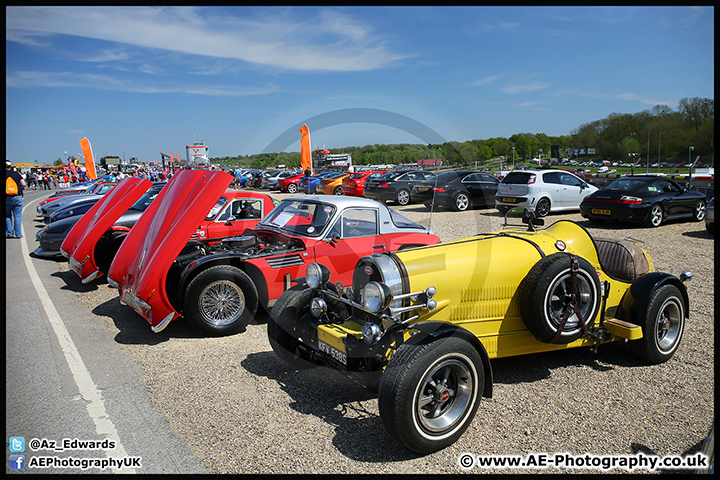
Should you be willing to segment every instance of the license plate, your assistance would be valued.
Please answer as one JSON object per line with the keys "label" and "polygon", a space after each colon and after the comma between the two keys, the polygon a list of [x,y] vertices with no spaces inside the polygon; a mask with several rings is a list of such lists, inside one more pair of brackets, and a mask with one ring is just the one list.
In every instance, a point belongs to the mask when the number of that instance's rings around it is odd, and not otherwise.
{"label": "license plate", "polygon": [[325,342],[318,340],[318,347],[320,351],[328,355],[335,360],[343,365],[347,365],[347,357],[345,353],[332,346]]}
{"label": "license plate", "polygon": [[609,215],[611,214],[611,210],[605,209],[599,209],[593,208],[592,210],[591,208],[591,213],[601,215]]}
{"label": "license plate", "polygon": [[366,183],[366,188],[371,187],[369,188],[374,188],[378,185],[377,184],[371,183]]}
{"label": "license plate", "polygon": [[417,191],[420,192],[425,192],[430,190],[430,187],[417,187]]}
{"label": "license plate", "polygon": [[516,198],[508,197],[503,197],[502,200],[503,202],[510,203],[514,203],[518,200]]}

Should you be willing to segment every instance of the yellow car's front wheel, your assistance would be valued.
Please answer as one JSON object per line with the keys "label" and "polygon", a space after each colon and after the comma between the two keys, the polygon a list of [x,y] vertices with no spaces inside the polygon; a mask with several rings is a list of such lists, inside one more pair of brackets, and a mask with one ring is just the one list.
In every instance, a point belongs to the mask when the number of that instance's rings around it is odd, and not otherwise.
{"label": "yellow car's front wheel", "polygon": [[403,344],[392,357],[381,379],[379,391],[379,407],[381,418],[386,428],[393,436],[412,450],[423,454],[437,451],[454,443],[464,432],[472,421],[479,405],[484,385],[484,371],[481,358],[473,346],[461,338],[447,337],[415,345]]}

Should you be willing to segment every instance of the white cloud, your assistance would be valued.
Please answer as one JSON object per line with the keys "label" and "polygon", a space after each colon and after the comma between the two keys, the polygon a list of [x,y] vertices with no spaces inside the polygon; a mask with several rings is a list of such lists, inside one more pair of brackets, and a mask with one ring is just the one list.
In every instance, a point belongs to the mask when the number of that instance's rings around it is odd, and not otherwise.
{"label": "white cloud", "polygon": [[502,88],[501,87],[501,91],[508,94],[519,94],[526,93],[537,90],[548,88],[551,85],[548,83],[544,83],[534,82],[536,83],[527,84],[509,85]]}
{"label": "white cloud", "polygon": [[229,96],[236,97],[269,94],[279,91],[277,86],[255,87],[189,85],[150,85],[122,80],[112,76],[93,74],[81,74],[66,72],[17,71],[6,75],[6,86],[18,88],[45,87],[56,87],[85,88],[98,90],[119,91],[142,93],[180,93],[219,96]]}
{"label": "white cloud", "polygon": [[409,56],[392,53],[372,26],[361,23],[352,16],[329,10],[319,10],[316,15],[309,17],[304,15],[308,11],[289,11],[279,8],[256,10],[246,8],[224,9],[202,9],[194,7],[165,8],[147,7],[7,7],[7,41],[37,43],[39,35],[62,34],[80,36],[138,46],[211,57],[235,59],[261,65],[300,71],[364,71],[387,67]]}
{"label": "white cloud", "polygon": [[481,78],[470,84],[470,86],[478,86],[487,84],[495,81],[501,78],[501,76],[496,75],[493,75],[482,78]]}

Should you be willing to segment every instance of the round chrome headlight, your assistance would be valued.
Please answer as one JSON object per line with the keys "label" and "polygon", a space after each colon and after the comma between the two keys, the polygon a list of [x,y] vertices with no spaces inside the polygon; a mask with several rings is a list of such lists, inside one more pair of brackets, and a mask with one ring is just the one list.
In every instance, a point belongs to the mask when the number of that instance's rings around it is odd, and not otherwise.
{"label": "round chrome headlight", "polygon": [[389,287],[383,284],[377,282],[371,281],[362,289],[362,295],[363,307],[369,312],[377,314],[389,306],[392,301],[392,293]]}
{"label": "round chrome headlight", "polygon": [[327,312],[327,304],[322,298],[316,297],[311,300],[310,307],[310,311],[312,315],[316,318],[318,318],[322,315]]}
{"label": "round chrome headlight", "polygon": [[306,273],[305,277],[307,285],[311,288],[314,289],[322,288],[330,279],[330,272],[328,268],[321,264],[315,263],[310,263],[306,269]]}
{"label": "round chrome headlight", "polygon": [[382,332],[379,326],[371,322],[368,322],[363,325],[362,330],[363,341],[368,345],[371,345],[379,340],[382,335]]}

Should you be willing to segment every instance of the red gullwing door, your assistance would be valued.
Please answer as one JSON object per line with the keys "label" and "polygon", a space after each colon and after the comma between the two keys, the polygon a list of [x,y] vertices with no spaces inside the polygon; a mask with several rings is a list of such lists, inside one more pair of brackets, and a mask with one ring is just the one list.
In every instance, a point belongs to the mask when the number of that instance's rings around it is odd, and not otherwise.
{"label": "red gullwing door", "polygon": [[165,281],[170,267],[192,235],[233,179],[232,175],[222,172],[209,172],[198,170],[184,170],[174,176],[130,231],[117,252],[108,273],[108,284],[119,289],[120,300],[131,307],[151,324],[153,331],[159,332],[179,315],[172,305],[167,295]]}
{"label": "red gullwing door", "polygon": [[83,283],[88,283],[104,272],[100,272],[95,262],[94,253],[95,247],[98,241],[120,216],[124,213],[149,189],[152,184],[150,180],[131,177],[127,177],[92,207],[71,229],[62,244],[60,250],[63,255],[69,259],[70,266],[80,277]]}

